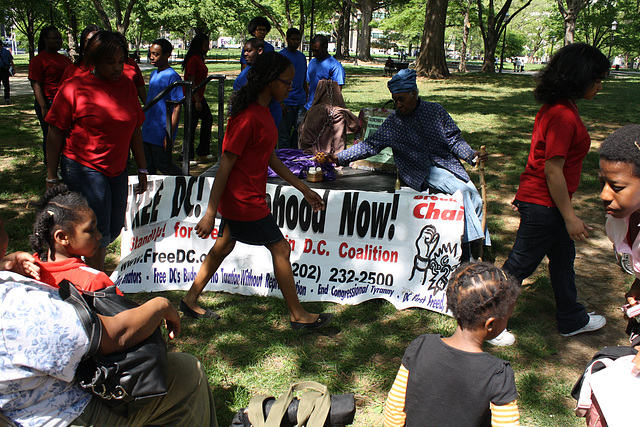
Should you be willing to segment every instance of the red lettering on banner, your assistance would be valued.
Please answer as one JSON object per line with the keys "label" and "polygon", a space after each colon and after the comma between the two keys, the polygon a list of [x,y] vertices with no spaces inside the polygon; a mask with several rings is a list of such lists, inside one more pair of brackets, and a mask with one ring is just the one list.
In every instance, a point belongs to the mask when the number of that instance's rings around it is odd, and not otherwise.
{"label": "red lettering on banner", "polygon": [[373,261],[377,261],[397,263],[398,261],[398,252],[386,250],[381,246],[376,246],[367,244],[363,247],[351,247],[348,243],[344,242],[339,245],[339,257],[344,258]]}
{"label": "red lettering on banner", "polygon": [[421,203],[416,205],[413,210],[414,217],[421,219],[436,220],[459,221],[464,220],[464,208],[462,205],[457,209],[445,209],[441,210],[436,207],[436,202],[432,202],[428,203]]}
{"label": "red lettering on banner", "polygon": [[[190,226],[181,226],[179,221],[174,224],[174,238],[183,238],[192,239],[192,230],[194,236],[196,235],[194,227]],[[210,234],[207,238],[211,237],[213,239],[217,239],[218,233],[218,229],[214,227],[214,228]]]}

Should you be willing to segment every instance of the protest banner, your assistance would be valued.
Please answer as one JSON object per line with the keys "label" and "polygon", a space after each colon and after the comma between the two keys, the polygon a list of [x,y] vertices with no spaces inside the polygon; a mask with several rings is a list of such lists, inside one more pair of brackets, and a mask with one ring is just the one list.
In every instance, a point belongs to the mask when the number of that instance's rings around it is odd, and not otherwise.
{"label": "protest banner", "polygon": [[[462,197],[459,192],[453,195],[419,193],[407,188],[394,193],[357,191],[317,190],[325,202],[325,211],[314,212],[298,191],[290,186],[268,184],[266,200],[279,227],[291,247],[291,262],[300,301],[331,301],[343,304],[355,304],[374,298],[384,298],[399,308],[418,307],[446,313],[445,290],[449,276],[459,263],[464,220]],[[219,219],[211,235],[204,240],[196,236],[194,229],[206,209],[213,178],[199,177],[168,177],[150,176],[147,191],[141,195],[134,195],[135,177],[130,180],[125,229],[122,234],[121,261],[110,278],[125,292],[189,289],[206,255],[218,235]],[[234,250],[225,260],[204,290],[281,297],[273,272],[270,254],[266,248],[237,243]]]}

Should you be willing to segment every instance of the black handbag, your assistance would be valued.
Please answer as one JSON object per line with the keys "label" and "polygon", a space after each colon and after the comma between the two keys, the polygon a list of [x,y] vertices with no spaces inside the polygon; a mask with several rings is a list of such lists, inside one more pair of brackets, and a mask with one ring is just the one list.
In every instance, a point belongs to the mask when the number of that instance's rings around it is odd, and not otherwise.
{"label": "black handbag", "polygon": [[155,330],[151,336],[125,351],[104,355],[98,354],[102,332],[101,322],[96,314],[107,316],[113,316],[123,311],[140,306],[137,303],[117,294],[115,285],[96,292],[80,291],[65,279],[60,284],[59,294],[63,300],[73,305],[90,340],[90,349],[85,358],[79,365],[76,372],[76,378],[81,386],[102,399],[106,405],[121,413],[126,413],[128,404],[132,402],[142,402],[146,399],[167,394],[167,375],[168,371],[166,346],[159,327]]}

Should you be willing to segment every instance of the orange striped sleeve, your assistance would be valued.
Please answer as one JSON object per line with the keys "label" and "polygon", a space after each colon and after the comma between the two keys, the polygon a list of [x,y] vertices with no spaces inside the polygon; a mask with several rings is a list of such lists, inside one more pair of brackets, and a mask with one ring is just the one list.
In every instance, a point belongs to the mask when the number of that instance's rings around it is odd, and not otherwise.
{"label": "orange striped sleeve", "polygon": [[406,391],[409,372],[403,365],[401,365],[386,401],[384,407],[384,427],[403,427],[405,424],[406,415],[404,411]]}
{"label": "orange striped sleeve", "polygon": [[519,426],[519,413],[517,404],[517,400],[513,400],[513,401],[505,405],[501,406],[494,405],[493,403],[490,404],[490,408],[492,417],[492,421],[491,423],[492,427],[512,427]]}

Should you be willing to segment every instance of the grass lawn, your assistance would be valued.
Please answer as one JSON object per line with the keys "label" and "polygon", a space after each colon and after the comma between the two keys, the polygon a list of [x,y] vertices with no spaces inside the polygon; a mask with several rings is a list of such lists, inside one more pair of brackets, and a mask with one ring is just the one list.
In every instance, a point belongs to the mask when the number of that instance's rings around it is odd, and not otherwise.
{"label": "grass lawn", "polygon": [[[182,335],[170,344],[170,349],[191,352],[204,362],[214,393],[220,426],[229,425],[234,413],[256,393],[280,394],[293,381],[313,379],[325,383],[333,394],[355,393],[358,409],[354,426],[380,426],[382,406],[408,343],[422,333],[451,334],[456,322],[445,316],[419,309],[396,310],[391,304],[377,299],[353,307],[331,303],[308,303],[309,310],[333,312],[336,317],[329,327],[313,334],[290,331],[285,304],[281,299],[207,293],[203,304],[223,315],[221,320],[199,322],[184,318]],[[620,73],[605,81],[603,91],[592,101],[579,101],[579,108],[594,142],[585,160],[580,188],[574,197],[579,216],[595,228],[589,242],[577,244],[576,274],[580,302],[606,316],[609,323],[602,331],[572,338],[561,338],[555,328],[553,295],[545,262],[525,284],[509,327],[518,337],[515,345],[505,349],[486,347],[489,352],[510,361],[516,373],[523,426],[582,426],[585,421],[574,417],[570,389],[594,352],[606,345],[625,345],[624,326],[618,308],[631,278],[619,272],[604,230],[604,217],[598,197],[598,148],[601,141],[618,126],[639,121],[640,75]],[[527,157],[533,120],[539,107],[533,100],[534,77],[524,74],[487,75],[472,73],[441,80],[419,80],[421,97],[442,104],[452,116],[473,148],[485,145],[491,156],[487,166],[488,222],[493,241],[493,256],[501,266],[514,240],[518,220],[510,205]],[[0,211],[11,239],[9,250],[29,250],[28,237],[34,216],[32,204],[45,189],[45,170],[41,160],[41,136],[31,95],[14,96],[14,105],[0,106]],[[347,106],[356,113],[363,107],[380,107],[390,98],[381,69],[346,65],[347,83],[342,90]],[[234,64],[210,64],[211,73],[238,73],[240,67]],[[183,292],[164,292],[176,307]],[[217,84],[208,85],[208,99],[217,99]],[[136,294],[131,296],[141,302],[157,294]],[[228,95],[234,77],[229,76],[224,87]],[[115,247],[111,249],[113,262],[119,251]],[[470,169],[473,181],[478,183],[477,174]],[[207,164],[193,170],[200,173]],[[18,72],[26,72],[21,64]]]}

